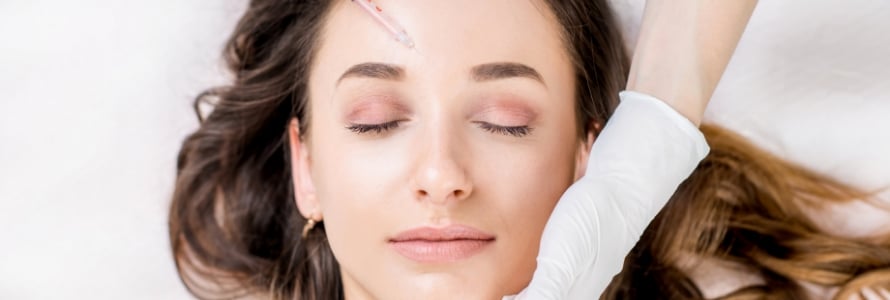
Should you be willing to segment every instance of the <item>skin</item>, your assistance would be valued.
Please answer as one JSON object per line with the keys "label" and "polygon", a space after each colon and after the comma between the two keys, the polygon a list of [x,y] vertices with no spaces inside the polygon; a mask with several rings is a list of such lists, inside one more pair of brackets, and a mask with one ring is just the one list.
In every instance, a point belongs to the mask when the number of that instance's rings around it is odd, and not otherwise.
{"label": "skin", "polygon": [[[295,119],[290,126],[290,143],[297,206],[305,217],[323,221],[332,250],[341,267],[346,299],[494,299],[519,292],[532,278],[542,230],[560,195],[583,174],[592,138],[579,140],[575,125],[573,70],[557,22],[542,2],[507,0],[477,1],[378,1],[383,8],[409,32],[416,44],[417,51],[398,43],[358,7],[345,0],[337,3],[329,15],[309,77],[309,130],[301,136]],[[472,257],[448,262],[422,263],[406,258],[393,249],[388,240],[400,232],[422,226],[440,227],[453,224],[470,226],[495,236],[495,241]],[[475,72],[500,63],[511,63],[513,76],[497,76],[495,72]],[[382,124],[397,121],[389,130],[356,132],[354,124]],[[492,126],[531,127],[526,135],[516,136]],[[367,63],[383,64],[396,71],[377,66],[343,76],[348,70]],[[535,70],[536,76],[515,67],[521,65]]]}
{"label": "skin", "polygon": [[738,0],[730,1],[708,0],[647,0],[639,35],[628,80],[627,89],[646,93],[664,101],[695,124],[700,124],[706,107],[735,50],[738,43],[757,4],[757,0]]}

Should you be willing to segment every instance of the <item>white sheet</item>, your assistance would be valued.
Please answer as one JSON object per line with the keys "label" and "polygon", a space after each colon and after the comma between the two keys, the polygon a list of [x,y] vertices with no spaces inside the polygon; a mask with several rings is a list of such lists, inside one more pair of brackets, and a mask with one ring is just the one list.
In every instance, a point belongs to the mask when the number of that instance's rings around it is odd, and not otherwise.
{"label": "white sheet", "polygon": [[[0,133],[0,299],[189,299],[175,276],[166,238],[166,208],[171,191],[176,151],[183,136],[196,125],[189,102],[199,90],[224,80],[218,64],[219,48],[245,4],[234,0],[85,1],[0,0]],[[871,187],[890,183],[890,62],[890,2],[883,0],[762,0],[706,118],[736,129],[777,154],[857,185]],[[633,35],[643,0],[614,0]]]}
{"label": "white sheet", "polygon": [[[718,123],[740,132],[774,153],[818,171],[832,175],[846,182],[868,188],[890,184],[890,0],[872,0],[830,1],[826,0],[761,0],[706,114],[706,121]],[[632,46],[645,0],[612,0],[613,6],[619,10],[628,42]]]}

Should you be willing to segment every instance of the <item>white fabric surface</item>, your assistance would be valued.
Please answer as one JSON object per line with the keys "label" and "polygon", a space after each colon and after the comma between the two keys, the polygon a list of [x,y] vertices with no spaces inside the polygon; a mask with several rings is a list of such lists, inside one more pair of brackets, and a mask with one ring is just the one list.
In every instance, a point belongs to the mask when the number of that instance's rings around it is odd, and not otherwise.
{"label": "white fabric surface", "polygon": [[[739,132],[774,153],[820,172],[832,175],[851,184],[872,188],[890,184],[890,0],[852,0],[843,2],[827,0],[760,0],[747,29],[706,113],[705,122],[718,123]],[[619,13],[631,49],[636,35],[645,0],[610,0]]]}
{"label": "white fabric surface", "polygon": [[[190,99],[204,88],[224,80],[219,63],[220,45],[229,33],[245,2],[232,0],[155,1],[111,0],[0,0],[0,223],[0,299],[189,299],[174,273],[166,235],[166,211],[172,186],[176,150],[185,134],[197,125],[190,109]],[[762,0],[705,118],[741,132],[775,153],[851,183],[871,188],[890,183],[890,32],[890,0]],[[644,0],[613,0],[632,34]],[[843,228],[878,223],[867,215],[836,220]]]}

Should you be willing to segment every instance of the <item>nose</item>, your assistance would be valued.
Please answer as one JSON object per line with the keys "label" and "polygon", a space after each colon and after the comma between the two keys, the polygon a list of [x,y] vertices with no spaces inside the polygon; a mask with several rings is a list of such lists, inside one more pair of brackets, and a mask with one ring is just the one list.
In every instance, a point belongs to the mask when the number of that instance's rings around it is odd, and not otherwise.
{"label": "nose", "polygon": [[470,178],[465,163],[470,159],[459,150],[464,148],[454,136],[444,132],[436,135],[432,140],[427,140],[425,155],[420,156],[415,178],[415,197],[419,200],[439,204],[445,204],[462,201],[470,196],[473,190],[473,184]]}

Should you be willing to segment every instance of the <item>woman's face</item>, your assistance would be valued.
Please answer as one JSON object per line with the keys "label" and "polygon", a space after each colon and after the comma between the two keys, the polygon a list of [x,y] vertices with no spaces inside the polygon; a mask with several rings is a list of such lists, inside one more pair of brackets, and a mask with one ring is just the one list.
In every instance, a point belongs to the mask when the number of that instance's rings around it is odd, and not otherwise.
{"label": "woman's face", "polygon": [[[575,123],[574,72],[557,23],[546,4],[534,1],[497,0],[487,1],[379,1],[379,5],[405,28],[416,43],[416,51],[399,43],[358,6],[348,1],[339,1],[330,12],[309,77],[309,131],[302,141],[291,139],[297,201],[302,215],[324,220],[327,237],[341,268],[347,299],[492,299],[518,292],[531,280],[542,230],[558,198],[583,170],[588,146],[578,138]],[[291,135],[298,134],[292,123]]]}

